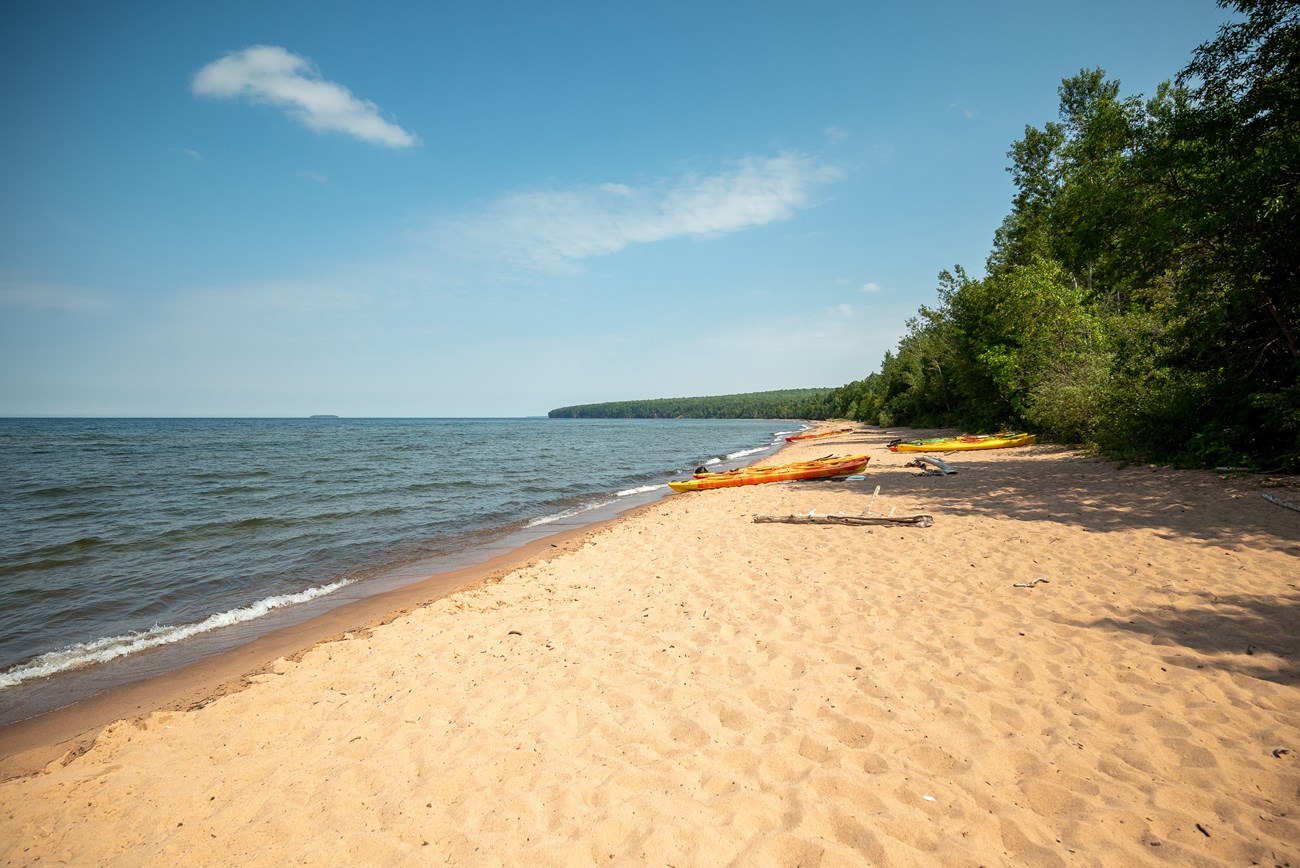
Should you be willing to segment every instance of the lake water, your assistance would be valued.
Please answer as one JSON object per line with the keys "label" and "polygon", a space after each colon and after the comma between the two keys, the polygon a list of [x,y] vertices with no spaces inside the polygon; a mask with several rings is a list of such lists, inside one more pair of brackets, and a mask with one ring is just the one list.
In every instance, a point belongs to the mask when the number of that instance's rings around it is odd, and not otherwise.
{"label": "lake water", "polygon": [[736,464],[775,450],[798,423],[766,420],[574,420],[530,419],[0,419],[0,724],[12,722],[127,681],[156,674],[363,596],[483,559],[533,537],[595,521],[667,493],[665,483],[705,463]]}

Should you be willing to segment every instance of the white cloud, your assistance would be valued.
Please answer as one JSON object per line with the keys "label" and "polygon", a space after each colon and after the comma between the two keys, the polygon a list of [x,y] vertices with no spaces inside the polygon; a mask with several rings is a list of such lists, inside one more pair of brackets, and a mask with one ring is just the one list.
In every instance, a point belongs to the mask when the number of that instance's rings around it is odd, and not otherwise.
{"label": "white cloud", "polygon": [[878,284],[873,282],[867,282],[861,286],[861,291],[867,293],[878,293],[882,291],[882,287]]}
{"label": "white cloud", "polygon": [[274,105],[316,132],[339,131],[371,143],[397,148],[410,147],[420,142],[417,136],[384,119],[378,106],[367,100],[358,99],[344,86],[323,79],[310,61],[277,46],[257,45],[240,51],[232,52],[204,67],[194,76],[191,87],[195,95],[226,99],[246,98],[253,102]]}
{"label": "white cloud", "polygon": [[848,139],[849,135],[847,131],[835,126],[830,126],[825,129],[825,133],[828,143],[832,145],[838,145],[843,143]]}
{"label": "white cloud", "polygon": [[487,206],[480,213],[443,221],[433,229],[437,241],[449,250],[501,257],[521,266],[552,272],[572,271],[580,260],[617,252],[632,244],[649,243],[682,237],[711,237],[788,219],[798,210],[813,206],[813,188],[841,178],[841,170],[802,154],[786,153],[771,157],[747,157],[709,175],[691,174],[638,187],[615,182],[567,189],[511,193]]}
{"label": "white cloud", "polygon": [[323,184],[328,182],[328,176],[318,171],[312,170],[302,170],[297,173],[297,176]]}
{"label": "white cloud", "polygon": [[847,303],[843,303],[829,309],[828,312],[832,317],[843,319],[853,318],[854,314],[854,309],[852,305]]}

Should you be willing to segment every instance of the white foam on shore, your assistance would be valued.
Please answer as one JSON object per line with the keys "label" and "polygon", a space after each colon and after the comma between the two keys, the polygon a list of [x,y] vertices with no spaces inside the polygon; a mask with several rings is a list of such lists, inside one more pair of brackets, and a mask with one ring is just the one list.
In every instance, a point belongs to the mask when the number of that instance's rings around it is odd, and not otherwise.
{"label": "white foam on shore", "polygon": [[653,485],[646,485],[623,490],[616,492],[616,497],[625,497],[639,494],[652,492],[662,488],[662,483]]}
{"label": "white foam on shore", "polygon": [[557,513],[536,518],[526,522],[525,529],[531,528],[574,517],[583,513],[612,504],[615,501],[601,501],[576,507]]}
{"label": "white foam on shore", "polygon": [[732,460],[764,452],[769,450],[770,446],[760,447],[736,451],[727,455],[725,460]]}
{"label": "white foam on shore", "polygon": [[0,691],[28,681],[95,664],[103,663],[152,648],[176,643],[213,630],[254,620],[283,607],[305,602],[325,595],[351,584],[354,580],[341,580],[330,584],[308,589],[301,592],[270,597],[247,606],[216,614],[200,622],[175,626],[156,626],[148,630],[81,643],[62,650],[44,654],[0,674]]}

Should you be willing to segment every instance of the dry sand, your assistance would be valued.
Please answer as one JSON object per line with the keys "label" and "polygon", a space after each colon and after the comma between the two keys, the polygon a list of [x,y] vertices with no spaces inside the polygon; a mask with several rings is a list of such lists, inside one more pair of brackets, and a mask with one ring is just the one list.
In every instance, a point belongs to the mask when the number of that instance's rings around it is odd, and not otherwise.
{"label": "dry sand", "polygon": [[[1300,515],[1260,496],[1300,501],[1294,482],[1102,463],[1050,446],[950,455],[957,476],[926,476],[883,447],[891,435],[876,429],[789,446],[782,460],[865,452],[873,457],[864,480],[771,485],[674,495],[473,587],[280,660],[234,693],[108,725],[87,749],[0,785],[0,861],[15,865],[307,864],[614,865],[1300,865]],[[870,505],[875,513],[932,513],[934,526],[852,527],[753,523],[754,514],[861,513]]]}

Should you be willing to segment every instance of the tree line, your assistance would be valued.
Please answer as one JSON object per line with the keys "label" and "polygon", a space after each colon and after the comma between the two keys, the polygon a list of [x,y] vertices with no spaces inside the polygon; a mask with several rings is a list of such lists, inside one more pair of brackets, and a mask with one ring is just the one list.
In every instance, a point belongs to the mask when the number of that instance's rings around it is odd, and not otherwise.
{"label": "tree line", "polygon": [[1027,128],[1007,153],[1015,191],[1010,212],[994,235],[983,278],[972,279],[960,265],[939,274],[938,304],[920,309],[876,373],[838,388],[586,405],[550,411],[555,416],[851,419],[882,426],[957,427],[975,431],[1027,429],[1059,442],[1092,445],[1108,455],[1196,466],[1228,465],[1300,471],[1300,0],[1218,0],[1244,16],[1195,49],[1189,64],[1152,96],[1128,95],[1101,69],[1082,70],[1059,85],[1059,120]]}
{"label": "tree line", "polygon": [[1297,346],[1300,288],[1300,6],[1296,0],[1219,0],[1246,16],[1197,48],[1189,64],[1150,98],[1122,95],[1120,83],[1100,69],[1083,70],[1059,86],[1059,120],[1026,130],[1008,153],[1015,192],[1010,213],[995,234],[983,277],[974,280],[960,267],[939,274],[938,305],[919,309],[896,348],[885,355],[879,371],[836,390],[828,398],[833,415],[884,425],[1026,428],[1062,442],[1093,444],[1108,453],[1193,465],[1242,465],[1300,470],[1300,350]]}
{"label": "tree line", "polygon": [[577,405],[549,410],[548,417],[553,418],[707,418],[719,419],[758,418],[788,419],[825,418],[834,414],[834,405],[827,400],[833,390],[828,388],[771,391],[717,396],[639,400]]}

